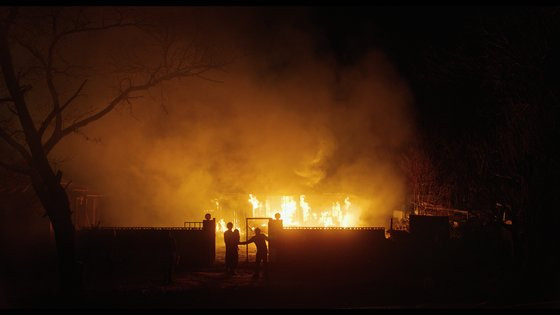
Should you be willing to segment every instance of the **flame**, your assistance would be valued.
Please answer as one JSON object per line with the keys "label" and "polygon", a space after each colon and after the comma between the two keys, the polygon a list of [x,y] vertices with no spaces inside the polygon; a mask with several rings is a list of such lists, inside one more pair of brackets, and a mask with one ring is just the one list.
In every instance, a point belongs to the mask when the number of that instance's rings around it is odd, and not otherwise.
{"label": "flame", "polygon": [[252,204],[253,210],[253,217],[254,217],[258,216],[256,212],[258,211],[255,211],[261,207],[261,204],[256,197],[255,197],[251,194],[249,195],[249,199],[248,201]]}
{"label": "flame", "polygon": [[319,222],[325,227],[334,226],[334,225],[331,214],[327,211],[323,211],[322,213],[321,211],[321,216]]}
{"label": "flame", "polygon": [[222,219],[221,218],[218,222],[216,231],[220,233],[225,233],[223,232],[227,231],[227,227],[225,221]]}
{"label": "flame", "polygon": [[300,198],[300,207],[302,208],[303,212],[303,220],[304,222],[308,222],[309,221],[310,209],[309,205],[305,200],[305,195],[301,195]]}
{"label": "flame", "polygon": [[351,206],[351,202],[349,201],[349,197],[347,196],[344,201],[345,205],[345,209],[347,212],[350,206]]}
{"label": "flame", "polygon": [[291,196],[282,196],[281,213],[282,216],[284,220],[284,222],[287,226],[292,225],[298,225],[300,224],[296,221],[295,214],[296,216],[297,205],[293,197]]}
{"label": "flame", "polygon": [[[228,230],[226,221],[223,220],[225,219],[219,219],[221,220],[217,221],[216,228],[216,233],[217,235],[221,235]],[[238,229],[242,234],[242,230],[234,223],[232,230]]]}
{"label": "flame", "polygon": [[323,209],[313,209],[307,201],[305,195],[299,195],[299,204],[294,196],[280,196],[280,209],[274,209],[270,205],[274,203],[267,197],[264,203],[260,201],[253,194],[249,194],[248,200],[252,207],[254,217],[261,217],[265,215],[268,217],[273,217],[273,213],[279,212],[283,221],[284,226],[312,226],[335,227],[346,227],[357,226],[357,220],[359,216],[359,210],[350,201],[350,197],[346,196],[343,200],[333,202],[330,207]]}

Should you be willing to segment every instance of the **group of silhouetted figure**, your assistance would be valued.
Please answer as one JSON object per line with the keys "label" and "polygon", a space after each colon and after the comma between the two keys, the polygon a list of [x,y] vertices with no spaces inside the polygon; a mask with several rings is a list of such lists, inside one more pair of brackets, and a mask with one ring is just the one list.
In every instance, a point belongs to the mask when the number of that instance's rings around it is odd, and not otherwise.
{"label": "group of silhouetted figure", "polygon": [[[227,225],[227,231],[224,232],[224,240],[226,248],[225,260],[226,272],[230,276],[235,274],[235,269],[237,268],[239,256],[238,253],[238,245],[243,245],[255,243],[257,250],[253,278],[260,278],[261,263],[263,265],[265,279],[268,275],[268,249],[267,244],[268,238],[264,233],[263,235],[258,227],[254,229],[255,235],[246,241],[240,241],[240,234],[238,229],[233,230],[233,225],[230,221]],[[160,254],[163,270],[163,280],[165,284],[169,284],[173,283],[174,266],[178,263],[179,257],[177,254],[177,246],[175,238],[171,234],[171,232],[161,233],[159,246]]]}
{"label": "group of silhouetted figure", "polygon": [[224,240],[226,248],[225,261],[227,275],[235,275],[235,269],[238,264],[238,245],[244,245],[252,243],[255,243],[257,250],[256,255],[255,268],[253,277],[257,279],[260,275],[260,267],[262,262],[264,269],[264,274],[266,278],[268,275],[268,250],[266,242],[269,238],[264,234],[262,234],[260,228],[254,228],[255,235],[248,240],[243,242],[240,241],[240,235],[238,229],[233,230],[233,225],[230,221],[227,225],[227,231],[224,232]]}

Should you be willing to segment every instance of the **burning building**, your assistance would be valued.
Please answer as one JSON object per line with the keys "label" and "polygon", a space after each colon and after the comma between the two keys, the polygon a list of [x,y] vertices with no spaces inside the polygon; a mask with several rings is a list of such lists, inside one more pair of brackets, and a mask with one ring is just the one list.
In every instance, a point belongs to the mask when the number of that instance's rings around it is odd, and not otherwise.
{"label": "burning building", "polygon": [[232,222],[236,228],[242,226],[246,218],[272,218],[278,213],[283,218],[284,226],[291,227],[350,227],[363,226],[360,221],[360,217],[362,210],[359,203],[364,201],[357,196],[342,194],[301,194],[297,195],[243,194],[233,194],[214,200],[216,207],[208,211],[219,218],[218,225],[218,230],[224,232],[226,222]]}

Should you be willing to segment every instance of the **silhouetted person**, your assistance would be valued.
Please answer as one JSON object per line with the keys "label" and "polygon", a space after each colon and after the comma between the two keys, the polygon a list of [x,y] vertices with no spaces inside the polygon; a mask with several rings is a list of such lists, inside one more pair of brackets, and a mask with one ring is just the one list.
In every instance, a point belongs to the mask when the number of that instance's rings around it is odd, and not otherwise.
{"label": "silhouetted person", "polygon": [[177,258],[176,251],[177,251],[176,242],[175,238],[172,237],[171,232],[169,232],[164,235],[163,242],[163,249],[162,247],[163,255],[163,261],[164,283],[167,284],[171,284],[173,281],[173,275],[176,262]]}
{"label": "silhouetted person", "polygon": [[260,265],[261,261],[263,262],[265,274],[265,277],[268,276],[268,259],[267,261],[268,251],[266,241],[268,241],[268,237],[266,235],[262,234],[259,228],[255,228],[254,233],[255,231],[255,236],[248,240],[244,242],[238,243],[242,245],[246,244],[255,243],[257,248],[255,266],[255,272],[254,276],[255,278],[259,277],[260,273]]}
{"label": "silhouetted person", "polygon": [[235,269],[238,263],[238,254],[239,234],[239,230],[232,231],[233,225],[230,221],[227,224],[227,230],[224,234],[224,240],[226,248],[225,260],[227,273],[231,275],[235,274]]}

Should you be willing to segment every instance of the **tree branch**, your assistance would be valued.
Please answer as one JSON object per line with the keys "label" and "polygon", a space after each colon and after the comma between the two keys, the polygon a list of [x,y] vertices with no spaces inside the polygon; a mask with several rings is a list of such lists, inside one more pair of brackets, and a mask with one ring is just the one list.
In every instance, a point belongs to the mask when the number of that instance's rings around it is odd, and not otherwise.
{"label": "tree branch", "polygon": [[0,129],[0,137],[20,153],[23,158],[27,161],[31,161],[31,157],[29,153],[25,148],[24,146],[23,146],[11,137],[6,131],[1,128]]}
{"label": "tree branch", "polygon": [[0,98],[0,103],[13,103],[13,99],[9,97],[4,97],[6,98]]}
{"label": "tree branch", "polygon": [[30,175],[31,173],[32,172],[28,169],[21,168],[17,166],[1,161],[0,162],[0,166],[1,166],[8,170],[24,175]]}
{"label": "tree branch", "polygon": [[46,71],[46,79],[49,92],[50,93],[53,106],[53,111],[56,113],[55,118],[55,128],[54,132],[57,133],[61,131],[62,127],[62,119],[60,106],[60,102],[58,92],[54,84],[54,79],[52,75],[52,71],[51,64],[48,64]]}
{"label": "tree branch", "polygon": [[79,87],[69,99],[57,110],[53,109],[45,119],[41,125],[38,131],[39,136],[42,137],[46,129],[50,124],[52,120],[55,116],[61,116],[63,111],[78,97],[80,93],[83,89],[88,80],[86,78]]}
{"label": "tree branch", "polygon": [[106,30],[114,28],[122,27],[135,26],[139,25],[136,23],[123,23],[119,21],[119,22],[107,25],[95,27],[81,27],[76,25],[75,28],[59,33],[53,40],[49,48],[49,54],[51,54],[54,48],[59,41],[63,38],[69,35],[85,32],[89,32]]}
{"label": "tree branch", "polygon": [[80,120],[63,129],[60,133],[54,133],[44,145],[44,151],[48,154],[56,144],[65,136],[87,125],[92,122],[97,120],[103,117],[113,110],[120,103],[127,100],[131,97],[131,93],[139,91],[144,91],[161,83],[179,77],[198,76],[220,65],[208,65],[206,66],[201,66],[182,69],[163,75],[158,78],[152,75],[144,84],[133,86],[127,88],[111,101],[102,109],[96,113],[90,116]]}
{"label": "tree branch", "polygon": [[55,120],[55,128],[51,137],[47,143],[52,143],[51,139],[61,138],[62,126],[62,112],[79,94],[87,81],[86,78],[75,93],[61,107],[59,96],[54,83],[53,71],[56,71],[53,60],[56,46],[63,38],[72,34],[87,32],[107,30],[112,28],[132,26],[136,26],[136,23],[123,23],[121,16],[117,22],[112,24],[95,27],[82,26],[79,20],[80,16],[77,17],[72,29],[61,32],[57,34],[58,24],[58,15],[53,15],[51,21],[54,37],[49,46],[46,60],[33,48],[23,43],[20,43],[29,50],[41,63],[45,67],[47,84],[53,104],[53,109],[49,114],[41,125],[38,132],[39,136],[42,137],[46,129],[54,118]]}
{"label": "tree branch", "polygon": [[47,67],[47,63],[45,59],[37,49],[36,49],[32,46],[26,43],[20,39],[16,37],[15,39],[18,44],[24,48],[34,57],[38,60],[41,65],[45,68]]}
{"label": "tree branch", "polygon": [[24,131],[27,144],[31,154],[27,150],[8,135],[5,131],[0,129],[0,136],[17,150],[25,160],[31,163],[31,156],[41,155],[43,153],[40,140],[37,135],[36,129],[24,99],[25,90],[18,82],[14,69],[13,61],[9,44],[7,29],[0,28],[0,64],[6,87],[14,101],[20,123]]}
{"label": "tree branch", "polygon": [[58,28],[58,14],[51,16],[51,24],[54,36],[48,48],[46,57],[41,54],[38,50],[31,45],[17,38],[14,39],[23,47],[27,50],[37,59],[44,69],[46,77],[46,81],[53,105],[53,109],[49,114],[41,125],[38,132],[39,136],[42,137],[46,129],[50,124],[53,119],[55,119],[55,132],[58,138],[62,130],[62,112],[78,95],[86,81],[85,80],[76,92],[65,104],[61,106],[58,92],[54,83],[54,79],[53,75],[57,70],[54,65],[54,56],[57,44],[65,37],[73,34],[106,30],[120,27],[137,26],[137,23],[122,23],[122,15],[117,22],[108,25],[96,26],[88,26],[82,22],[78,16],[71,29],[57,33]]}

